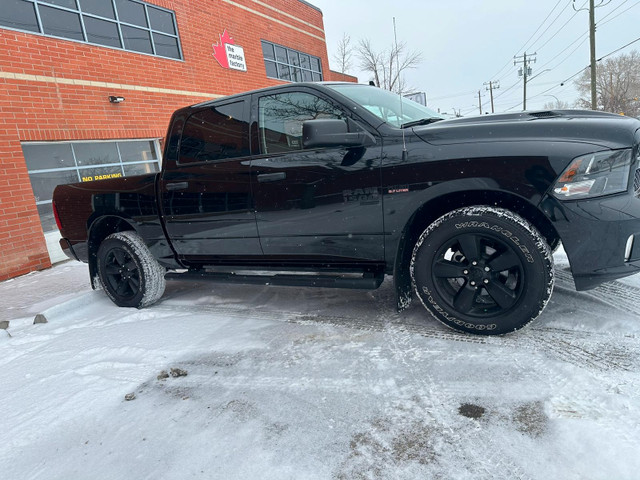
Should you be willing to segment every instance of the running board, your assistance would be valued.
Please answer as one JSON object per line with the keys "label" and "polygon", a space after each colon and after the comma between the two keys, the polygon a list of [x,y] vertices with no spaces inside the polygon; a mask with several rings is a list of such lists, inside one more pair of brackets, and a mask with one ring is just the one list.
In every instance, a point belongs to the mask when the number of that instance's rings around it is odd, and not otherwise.
{"label": "running board", "polygon": [[365,274],[360,277],[348,277],[337,275],[300,275],[290,274],[258,275],[238,274],[231,272],[212,272],[188,271],[183,273],[170,272],[165,275],[165,279],[172,280],[207,281],[221,283],[287,286],[308,287],[336,288],[373,290],[378,288],[384,280],[384,274],[373,275]]}

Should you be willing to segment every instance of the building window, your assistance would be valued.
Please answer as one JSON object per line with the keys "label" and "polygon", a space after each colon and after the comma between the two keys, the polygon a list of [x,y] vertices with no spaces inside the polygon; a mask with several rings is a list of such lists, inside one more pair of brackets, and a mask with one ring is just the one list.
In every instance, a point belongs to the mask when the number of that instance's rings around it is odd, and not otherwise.
{"label": "building window", "polygon": [[159,171],[160,159],[157,139],[133,140],[90,142],[71,142],[23,143],[22,148],[43,230],[45,233],[57,230],[51,204],[53,191],[57,185],[107,178],[116,178],[155,172]]}
{"label": "building window", "polygon": [[0,27],[39,33],[50,36],[169,58],[182,59],[174,12],[136,0],[4,0],[7,4],[0,11]]}
{"label": "building window", "polygon": [[267,77],[294,82],[311,81],[322,81],[323,78],[320,58],[272,43],[262,40],[262,47]]}

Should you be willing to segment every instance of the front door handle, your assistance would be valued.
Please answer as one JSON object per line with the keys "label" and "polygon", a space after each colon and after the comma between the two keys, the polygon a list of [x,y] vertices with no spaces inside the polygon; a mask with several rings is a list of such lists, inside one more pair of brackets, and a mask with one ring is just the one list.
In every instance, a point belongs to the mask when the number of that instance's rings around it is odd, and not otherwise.
{"label": "front door handle", "polygon": [[279,173],[261,174],[257,175],[258,182],[263,183],[268,182],[272,182],[276,181],[283,180],[287,177],[285,172],[277,172]]}
{"label": "front door handle", "polygon": [[165,188],[169,191],[173,191],[182,190],[188,188],[188,182],[184,181],[186,182],[179,182],[167,183]]}

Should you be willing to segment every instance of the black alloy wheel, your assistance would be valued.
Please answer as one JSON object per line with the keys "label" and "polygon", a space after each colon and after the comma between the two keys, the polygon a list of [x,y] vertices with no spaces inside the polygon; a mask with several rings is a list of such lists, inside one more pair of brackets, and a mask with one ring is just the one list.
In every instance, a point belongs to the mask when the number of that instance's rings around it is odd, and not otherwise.
{"label": "black alloy wheel", "polygon": [[108,288],[124,301],[130,300],[137,296],[140,292],[140,269],[127,250],[120,246],[115,246],[106,252],[104,263],[105,280]]}
{"label": "black alloy wheel", "polygon": [[101,284],[109,298],[118,306],[141,308],[155,303],[162,295],[165,289],[164,268],[160,266],[140,237],[134,231],[124,231],[109,235],[100,245],[97,252],[97,268]]}
{"label": "black alloy wheel", "polygon": [[552,254],[546,242],[533,226],[513,212],[495,207],[477,206],[456,210],[438,219],[423,232],[414,249],[411,274],[416,292],[423,304],[436,318],[452,328],[471,333],[489,335],[502,334],[522,328],[541,313],[552,292],[554,279]]}
{"label": "black alloy wheel", "polygon": [[474,317],[485,318],[508,312],[517,304],[523,293],[523,286],[526,282],[522,261],[515,252],[512,246],[498,237],[482,234],[469,233],[454,237],[439,249],[433,259],[431,271],[432,279],[436,291],[450,307],[463,314]]}

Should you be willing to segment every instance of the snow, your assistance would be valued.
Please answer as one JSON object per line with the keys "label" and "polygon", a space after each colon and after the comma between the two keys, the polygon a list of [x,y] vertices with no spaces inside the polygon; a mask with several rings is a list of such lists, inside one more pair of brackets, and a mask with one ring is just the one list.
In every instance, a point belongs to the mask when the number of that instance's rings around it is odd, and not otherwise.
{"label": "snow", "polygon": [[[586,292],[575,292],[568,273],[566,257],[561,249],[555,256],[557,275],[555,292],[541,317],[523,330],[501,337],[479,337],[454,332],[427,315],[419,303],[397,315],[390,278],[375,292],[168,282],[165,295],[157,304],[142,310],[118,308],[100,291],[90,290],[86,265],[69,263],[0,284],[0,320],[11,320],[7,332],[0,331],[0,479],[378,479],[421,478],[464,479],[635,479],[640,465],[640,276],[632,277]],[[183,369],[188,375],[157,379],[173,368]],[[33,325],[35,313],[43,313],[49,323]]]}

